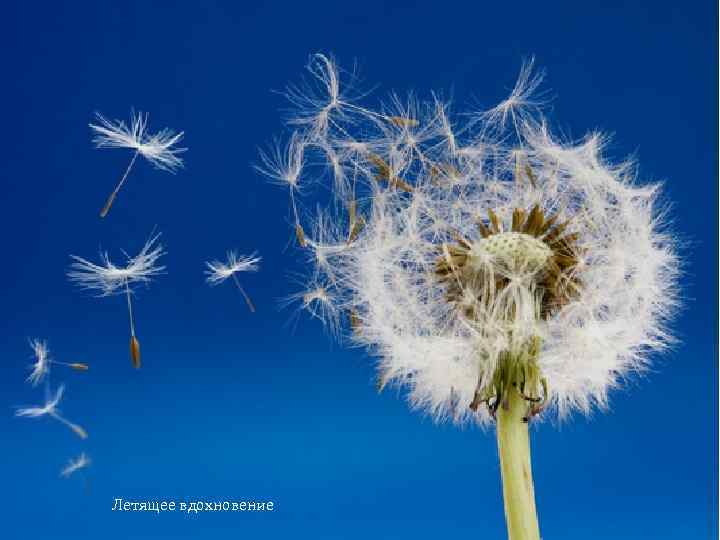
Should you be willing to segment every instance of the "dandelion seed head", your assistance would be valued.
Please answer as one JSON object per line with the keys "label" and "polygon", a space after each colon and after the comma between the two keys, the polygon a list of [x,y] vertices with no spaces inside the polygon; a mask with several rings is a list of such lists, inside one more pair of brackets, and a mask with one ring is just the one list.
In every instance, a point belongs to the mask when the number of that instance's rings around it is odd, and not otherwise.
{"label": "dandelion seed head", "polygon": [[509,97],[499,105],[475,117],[454,117],[436,96],[424,105],[412,97],[404,103],[395,96],[374,110],[346,101],[333,63],[323,63],[320,79],[337,99],[292,101],[301,108],[294,138],[305,141],[306,147],[324,148],[329,170],[344,177],[330,181],[331,199],[327,207],[302,219],[312,233],[303,246],[309,265],[307,285],[291,299],[336,333],[345,328],[349,342],[367,347],[376,358],[381,382],[407,388],[410,405],[439,419],[487,424],[501,399],[499,383],[520,381],[531,415],[548,406],[561,418],[573,411],[588,413],[595,407],[607,407],[609,391],[628,375],[645,370],[653,355],[674,343],[669,324],[680,303],[677,289],[680,261],[657,184],[639,183],[634,162],[611,163],[602,156],[607,139],[596,133],[576,142],[555,137],[542,113],[537,91],[542,77],[526,62]]}

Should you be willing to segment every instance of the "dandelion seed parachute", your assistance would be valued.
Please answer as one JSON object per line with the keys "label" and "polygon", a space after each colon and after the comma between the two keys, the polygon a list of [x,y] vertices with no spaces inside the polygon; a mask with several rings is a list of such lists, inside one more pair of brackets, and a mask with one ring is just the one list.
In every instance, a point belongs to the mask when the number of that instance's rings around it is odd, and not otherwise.
{"label": "dandelion seed parachute", "polygon": [[73,474],[77,471],[81,469],[86,468],[91,464],[91,460],[83,451],[77,458],[69,460],[68,464],[61,470],[60,477],[67,478]]}
{"label": "dandelion seed parachute", "polygon": [[33,350],[33,354],[35,361],[32,365],[32,369],[30,374],[27,379],[33,386],[36,386],[49,375],[51,364],[62,365],[78,371],[88,371],[89,365],[82,363],[69,363],[57,361],[51,358],[49,349],[46,341],[42,341],[38,339],[30,339],[30,345]]}
{"label": "dandelion seed parachute", "polygon": [[30,345],[33,350],[35,361],[32,366],[32,370],[27,379],[34,387],[46,377],[50,370],[50,364],[51,362],[47,342],[36,339],[30,339]]}
{"label": "dandelion seed parachute", "polygon": [[109,197],[100,213],[100,217],[105,217],[109,211],[118,193],[125,182],[138,156],[142,156],[158,169],[173,173],[184,165],[179,155],[188,149],[175,147],[183,137],[184,132],[176,132],[166,128],[154,134],[150,134],[147,129],[148,115],[141,112],[136,113],[132,110],[129,126],[122,121],[113,121],[106,119],[102,114],[96,113],[96,122],[88,125],[94,133],[93,142],[97,148],[125,148],[134,150],[133,155],[121,179]]}
{"label": "dandelion seed parachute", "polygon": [[69,428],[81,438],[85,439],[89,436],[86,431],[80,426],[71,422],[62,416],[59,411],[58,406],[62,398],[64,391],[64,386],[61,385],[53,396],[48,393],[44,406],[40,406],[20,408],[16,411],[16,416],[21,417],[25,417],[36,418],[44,416],[50,416],[63,424]]}
{"label": "dandelion seed parachute", "polygon": [[133,366],[137,369],[141,367],[140,344],[135,334],[135,326],[131,299],[134,285],[142,283],[148,285],[153,278],[162,273],[166,268],[157,262],[165,253],[161,244],[157,242],[160,235],[157,234],[149,238],[139,253],[134,257],[127,256],[127,262],[125,266],[117,266],[111,261],[107,252],[100,252],[101,264],[97,264],[72,254],[73,261],[67,274],[70,281],[83,289],[99,292],[98,296],[108,296],[118,294],[125,294],[127,301],[130,329],[130,355]]}
{"label": "dandelion seed parachute", "polygon": [[[302,163],[293,162],[292,188],[310,179],[311,169],[303,164],[324,162],[333,175],[332,197],[320,226],[304,228],[299,216],[295,228],[303,232],[303,244],[313,254],[308,288],[295,298],[315,316],[334,326],[342,318],[350,323],[349,341],[367,347],[378,359],[379,380],[408,388],[411,405],[440,419],[487,424],[506,397],[511,380],[528,401],[528,417],[549,408],[562,418],[574,410],[585,412],[608,404],[608,394],[626,375],[646,369],[652,354],[674,343],[668,324],[680,302],[676,286],[680,267],[676,245],[667,228],[658,184],[639,183],[634,162],[612,163],[602,156],[606,138],[595,132],[576,142],[554,136],[535,96],[541,77],[527,64],[509,98],[490,110],[467,117],[452,117],[449,105],[435,98],[426,104],[393,102],[374,111],[352,102],[343,91],[340,73],[332,60],[320,54],[311,59],[310,71],[326,94],[291,89],[290,99],[299,109],[291,142],[302,147]],[[337,242],[340,229],[346,241]]]}
{"label": "dandelion seed parachute", "polygon": [[206,281],[213,286],[223,282],[229,278],[232,278],[237,288],[243,297],[247,305],[251,312],[255,312],[255,306],[237,278],[237,274],[243,272],[255,272],[259,270],[259,265],[261,258],[254,253],[249,256],[240,256],[234,251],[227,252],[227,262],[225,263],[217,260],[206,262],[207,269],[205,272],[207,276]]}

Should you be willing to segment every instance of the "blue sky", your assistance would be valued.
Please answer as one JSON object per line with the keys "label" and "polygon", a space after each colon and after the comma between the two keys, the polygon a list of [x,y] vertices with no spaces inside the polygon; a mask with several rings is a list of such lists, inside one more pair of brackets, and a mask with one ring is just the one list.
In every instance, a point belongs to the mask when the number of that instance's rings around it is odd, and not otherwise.
{"label": "blue sky", "polygon": [[[254,172],[258,147],[282,131],[284,99],[277,91],[300,78],[310,53],[332,52],[344,67],[356,62],[368,87],[377,86],[371,102],[390,91],[451,94],[458,110],[495,104],[512,86],[522,58],[533,54],[546,71],[556,126],[572,137],[596,128],[614,134],[611,156],[637,155],[643,179],[664,180],[678,235],[688,241],[683,292],[687,306],[674,325],[683,343],[655,363],[652,371],[611,396],[611,411],[557,425],[545,423],[533,429],[534,467],[541,527],[545,538],[709,538],[717,533],[717,79],[717,11],[709,2],[504,3],[494,2],[234,3],[209,2],[33,3],[6,5],[2,24],[4,129],[2,135],[0,218],[4,249],[0,278],[5,316],[0,332],[3,372],[0,384],[2,447],[2,530],[5,538],[286,538],[451,538],[453,534],[503,539],[505,531],[494,434],[437,424],[412,412],[395,392],[375,395],[371,358],[332,342],[317,323],[302,317],[294,331],[277,300],[297,290],[287,276],[300,269],[297,252],[288,248],[287,195]],[[128,357],[126,312],[122,297],[95,299],[74,289],[65,278],[70,252],[92,257],[99,249],[136,251],[154,227],[163,232],[168,272],[137,297],[136,317],[144,355],[144,369],[133,371]],[[151,126],[186,130],[186,169],[173,177],[139,162],[107,220],[96,215],[131,155],[121,150],[92,150],[87,124],[96,110],[123,119],[132,107],[151,112]],[[41,401],[43,392],[24,384],[29,356],[27,337],[47,338],[57,359],[92,363],[89,373],[55,371],[54,381],[68,384],[63,411],[91,432],[86,444],[52,421],[13,418],[13,407]],[[265,514],[151,515],[110,512],[114,499],[274,500],[277,511]],[[259,309],[251,316],[231,285],[209,289],[203,282],[203,260],[221,256],[230,247],[263,255],[263,271],[243,281]],[[84,448],[95,461],[85,479],[58,479],[61,465]]]}

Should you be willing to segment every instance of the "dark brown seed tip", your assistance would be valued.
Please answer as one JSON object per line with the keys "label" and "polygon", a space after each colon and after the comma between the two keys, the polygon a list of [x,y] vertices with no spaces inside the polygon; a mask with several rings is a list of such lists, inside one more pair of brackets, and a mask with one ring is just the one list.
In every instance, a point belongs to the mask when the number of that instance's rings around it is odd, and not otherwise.
{"label": "dark brown seed tip", "polygon": [[305,247],[306,245],[304,230],[300,224],[296,224],[296,236],[298,243],[301,247]]}
{"label": "dark brown seed tip", "polygon": [[81,363],[71,363],[70,366],[73,369],[80,371],[86,371],[90,368],[87,364]]}
{"label": "dark brown seed tip", "polygon": [[103,218],[107,215],[114,201],[116,194],[114,191],[109,197],[105,204],[100,213],[100,217]]}
{"label": "dark brown seed tip", "polygon": [[134,368],[138,370],[141,366],[140,346],[139,342],[135,336],[131,336],[130,343],[130,351],[132,363]]}
{"label": "dark brown seed tip", "polygon": [[388,117],[389,121],[399,127],[415,127],[419,125],[419,122],[415,119],[399,116],[392,116]]}

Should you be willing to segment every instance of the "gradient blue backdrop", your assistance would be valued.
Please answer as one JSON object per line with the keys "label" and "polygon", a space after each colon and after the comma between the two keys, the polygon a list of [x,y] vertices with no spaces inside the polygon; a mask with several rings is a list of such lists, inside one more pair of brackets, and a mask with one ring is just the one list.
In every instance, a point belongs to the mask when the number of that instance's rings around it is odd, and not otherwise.
{"label": "gradient blue backdrop", "polygon": [[[341,3],[127,2],[18,2],[5,4],[1,29],[3,128],[0,135],[2,328],[0,537],[9,539],[280,538],[503,538],[505,534],[494,434],[437,425],[410,411],[393,391],[376,396],[371,363],[364,353],[331,343],[319,325],[302,317],[295,332],[285,324],[292,313],[277,311],[277,299],[297,290],[286,277],[300,268],[288,241],[287,192],[267,183],[252,170],[257,148],[282,130],[283,97],[273,92],[299,80],[310,52],[331,51],[346,68],[357,60],[367,86],[380,85],[371,101],[391,90],[452,93],[459,110],[498,102],[512,86],[522,57],[534,54],[547,72],[558,126],[573,137],[595,127],[615,133],[612,155],[638,154],[643,178],[666,179],[678,233],[690,241],[684,285],[687,307],[676,326],[684,343],[655,364],[656,370],[612,396],[612,411],[554,426],[546,422],[532,431],[540,523],[545,539],[641,538],[704,539],[717,534],[717,433],[717,14],[712,2],[448,2]],[[70,252],[93,257],[99,248],[137,250],[155,225],[163,232],[168,273],[137,295],[137,323],[146,365],[134,372],[128,359],[126,313],[123,298],[95,299],[74,289],[64,278]],[[151,112],[151,126],[186,129],[187,168],[174,177],[139,162],[107,220],[96,215],[131,154],[122,150],[92,150],[87,124],[94,110],[125,119],[131,107]],[[88,374],[55,371],[55,381],[68,383],[63,411],[90,431],[85,444],[56,422],[13,418],[13,407],[42,400],[42,391],[23,383],[30,354],[26,339],[35,336],[47,338],[57,359],[91,362]],[[181,515],[110,512],[114,499],[256,499],[276,501],[275,513]],[[263,254],[263,271],[244,280],[259,309],[251,316],[230,283],[213,289],[203,283],[203,260],[222,256],[229,247]],[[85,478],[58,479],[59,467],[84,448],[95,461]]]}

